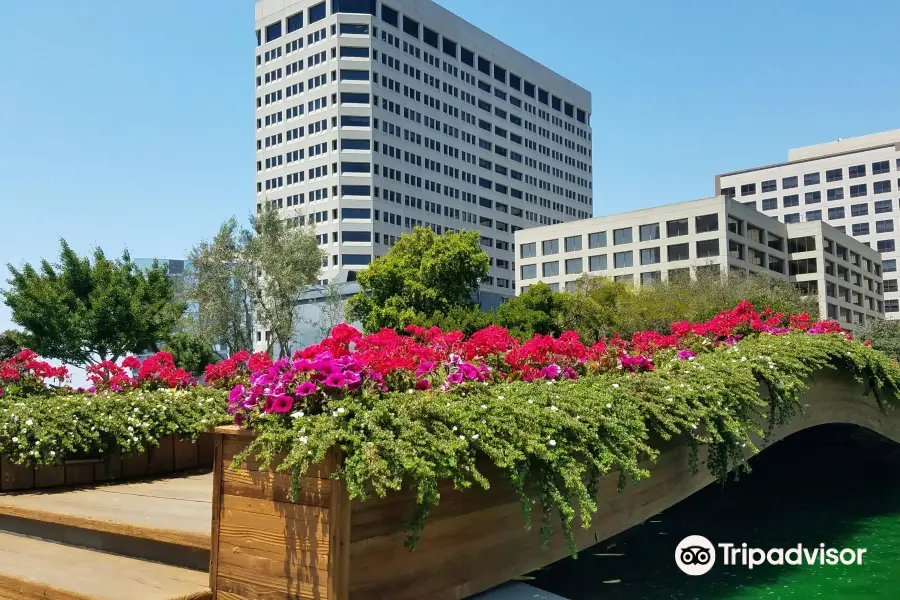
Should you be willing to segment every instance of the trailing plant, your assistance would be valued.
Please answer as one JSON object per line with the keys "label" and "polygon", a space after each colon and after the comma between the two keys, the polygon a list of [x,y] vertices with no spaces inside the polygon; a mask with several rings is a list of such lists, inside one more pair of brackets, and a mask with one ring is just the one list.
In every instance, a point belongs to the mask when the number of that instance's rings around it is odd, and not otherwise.
{"label": "trailing plant", "polygon": [[481,468],[485,459],[499,469],[520,497],[529,525],[532,507],[540,508],[542,538],[548,540],[557,521],[575,552],[572,529],[577,519],[586,528],[597,508],[598,480],[604,475],[618,472],[621,486],[650,476],[644,461],[659,455],[649,440],[686,436],[691,448],[690,467],[699,469],[699,447],[709,446],[708,469],[723,482],[730,472],[746,467],[746,457],[757,450],[753,440],[802,411],[800,399],[810,375],[825,368],[848,372],[872,389],[885,409],[894,401],[900,382],[900,369],[895,362],[844,333],[834,321],[812,322],[808,315],[788,316],[767,309],[760,313],[745,301],[703,323],[673,322],[669,333],[637,332],[628,341],[615,336],[586,348],[574,331],[520,342],[501,327],[490,327],[469,336],[412,326],[404,336],[388,329],[364,337],[349,325],[338,326],[325,341],[254,372],[246,383],[231,389],[228,409],[238,424],[255,429],[257,436],[235,462],[251,456],[292,474],[296,486],[302,473],[336,447],[344,456],[337,473],[352,497],[364,499],[409,487],[416,492],[416,509],[411,516],[408,545],[414,545],[432,507],[440,501],[442,482],[451,481],[456,490],[492,485]]}

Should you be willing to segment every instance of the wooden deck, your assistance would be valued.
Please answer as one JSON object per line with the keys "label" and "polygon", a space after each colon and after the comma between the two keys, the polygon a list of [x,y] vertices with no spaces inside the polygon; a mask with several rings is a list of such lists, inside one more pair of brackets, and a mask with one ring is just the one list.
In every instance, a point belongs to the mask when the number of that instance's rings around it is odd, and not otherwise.
{"label": "wooden deck", "polygon": [[210,474],[196,474],[149,481],[105,485],[79,489],[44,490],[0,495],[0,600],[27,600],[45,598],[56,600],[108,600],[126,598],[130,600],[176,600],[210,598],[208,568],[212,506],[212,478]]}

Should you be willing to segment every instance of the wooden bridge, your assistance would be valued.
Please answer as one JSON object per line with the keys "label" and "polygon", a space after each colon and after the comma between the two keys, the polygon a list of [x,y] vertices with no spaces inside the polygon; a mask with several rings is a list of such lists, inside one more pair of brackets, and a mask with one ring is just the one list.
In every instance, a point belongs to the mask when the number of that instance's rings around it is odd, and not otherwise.
{"label": "wooden bridge", "polygon": [[[498,485],[491,493],[449,492],[424,531],[418,549],[411,555],[402,548],[403,497],[366,506],[351,504],[347,523],[344,568],[327,549],[315,565],[298,566],[289,560],[310,546],[310,540],[287,534],[288,522],[258,516],[286,508],[284,501],[258,498],[241,506],[229,502],[228,515],[223,512],[221,486],[214,485],[212,473],[194,473],[160,480],[65,489],[0,494],[0,600],[181,600],[219,597],[223,600],[422,598],[463,599],[567,556],[564,541],[554,538],[548,550],[540,550],[537,532],[523,529],[517,499]],[[604,478],[600,492],[601,502],[591,530],[576,530],[577,545],[586,548],[644,521],[709,484],[713,478],[703,469],[696,477],[689,473],[687,445],[676,442],[664,449],[646,481],[616,493],[616,476]],[[805,397],[809,412],[777,431],[770,444],[802,429],[830,423],[855,423],[900,443],[900,413],[884,414],[855,380],[821,372]],[[257,523],[226,548],[211,548],[230,518]],[[259,539],[280,539],[284,550],[276,556],[255,542]],[[332,531],[306,532],[331,540]],[[328,519],[330,507],[320,507],[322,517]],[[222,454],[217,455],[220,470],[223,466]],[[243,571],[237,564],[253,565]]]}

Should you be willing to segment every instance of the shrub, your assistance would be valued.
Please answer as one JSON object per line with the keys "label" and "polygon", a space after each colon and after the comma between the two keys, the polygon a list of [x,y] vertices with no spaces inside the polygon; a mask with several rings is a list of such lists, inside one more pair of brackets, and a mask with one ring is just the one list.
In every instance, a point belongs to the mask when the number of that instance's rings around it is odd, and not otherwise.
{"label": "shrub", "polygon": [[896,320],[876,320],[870,322],[858,333],[858,337],[869,342],[876,349],[882,352],[886,355],[896,360],[900,360],[900,321]]}

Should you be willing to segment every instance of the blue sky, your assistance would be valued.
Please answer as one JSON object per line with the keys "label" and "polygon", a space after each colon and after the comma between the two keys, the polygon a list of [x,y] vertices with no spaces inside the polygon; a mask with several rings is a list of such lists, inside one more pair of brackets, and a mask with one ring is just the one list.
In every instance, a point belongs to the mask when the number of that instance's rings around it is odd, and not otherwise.
{"label": "blue sky", "polygon": [[[83,253],[98,245],[116,256],[127,246],[134,256],[179,257],[230,215],[246,216],[254,203],[253,58],[253,0],[44,0],[0,3],[0,265],[57,256],[59,236]],[[712,195],[715,173],[785,160],[788,148],[900,127],[900,91],[896,47],[900,1],[880,0],[853,3],[830,0],[680,1],[609,2],[598,0],[441,0],[442,5],[593,92],[595,214],[599,215]],[[0,330],[10,326],[8,309],[0,305]]]}

